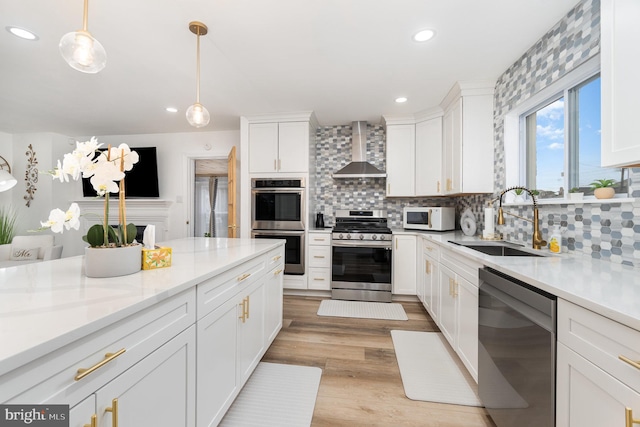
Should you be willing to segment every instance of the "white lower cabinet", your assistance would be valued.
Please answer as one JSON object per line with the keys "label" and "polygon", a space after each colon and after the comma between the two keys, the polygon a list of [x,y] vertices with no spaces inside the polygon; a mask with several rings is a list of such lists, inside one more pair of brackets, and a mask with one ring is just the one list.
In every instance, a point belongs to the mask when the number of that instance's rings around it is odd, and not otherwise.
{"label": "white lower cabinet", "polygon": [[417,250],[417,237],[414,235],[393,235],[393,242],[392,282],[393,294],[416,295],[416,278],[417,268],[416,264]]}
{"label": "white lower cabinet", "polygon": [[440,298],[440,318],[438,324],[443,334],[453,348],[456,349],[456,333],[457,311],[458,307],[456,303],[455,290],[455,283],[456,277],[455,273],[445,266],[441,265],[439,270]]}
{"label": "white lower cabinet", "polygon": [[307,272],[308,278],[308,289],[317,290],[331,290],[331,234],[326,232],[321,232],[309,231],[308,248],[309,259]]}
{"label": "white lower cabinet", "polygon": [[558,298],[558,326],[556,404],[556,426],[561,427],[579,427],[623,426],[628,427],[640,424],[640,340],[640,332]]}
{"label": "white lower cabinet", "polygon": [[435,323],[439,323],[440,303],[440,247],[426,238],[421,238],[422,258],[422,263],[418,269],[418,282],[421,287],[419,297],[425,308],[431,316]]}
{"label": "white lower cabinet", "polygon": [[265,289],[265,329],[264,336],[266,339],[267,347],[275,338],[282,326],[283,316],[283,283],[284,267],[279,265],[267,273],[266,281],[264,285]]}

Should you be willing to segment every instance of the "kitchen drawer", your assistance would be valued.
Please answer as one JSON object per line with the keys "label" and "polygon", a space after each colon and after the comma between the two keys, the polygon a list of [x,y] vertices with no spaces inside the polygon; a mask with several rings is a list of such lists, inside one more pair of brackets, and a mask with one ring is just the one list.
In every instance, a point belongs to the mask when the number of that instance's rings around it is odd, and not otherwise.
{"label": "kitchen drawer", "polygon": [[[636,391],[640,391],[640,332],[588,310],[558,298],[558,340],[605,371]],[[637,367],[620,359],[619,355],[637,363]]]}
{"label": "kitchen drawer", "polygon": [[[195,323],[195,289],[190,289],[89,335],[0,377],[0,402],[9,403],[54,403],[75,405],[99,388],[116,377],[190,326]],[[117,354],[122,349],[126,350],[83,378],[75,380],[79,368],[87,369],[107,360],[106,353]]]}
{"label": "kitchen drawer", "polygon": [[438,261],[440,257],[440,246],[432,241],[433,240],[423,237],[422,240],[423,253],[435,260]]}
{"label": "kitchen drawer", "polygon": [[463,256],[443,248],[440,252],[440,263],[446,266],[452,270],[458,275],[463,277],[472,284],[477,287],[479,286],[479,269],[483,267],[483,265],[475,262]]}
{"label": "kitchen drawer", "polygon": [[331,242],[331,234],[329,233],[316,233],[310,232],[309,235],[309,245],[313,245],[330,246]]}
{"label": "kitchen drawer", "polygon": [[308,268],[308,289],[321,290],[331,290],[331,268]]}
{"label": "kitchen drawer", "polygon": [[329,268],[331,265],[331,246],[309,246],[309,268],[317,267],[323,268]]}
{"label": "kitchen drawer", "polygon": [[[197,319],[202,318],[259,278],[265,273],[267,264],[279,261],[283,258],[275,259],[278,255],[282,256],[282,251],[278,252],[270,252],[239,265],[226,272],[212,278],[197,285]],[[269,259],[268,254],[272,256]]]}
{"label": "kitchen drawer", "polygon": [[267,253],[266,258],[266,270],[271,270],[276,266],[280,264],[284,264],[284,245],[278,248],[271,251]]}

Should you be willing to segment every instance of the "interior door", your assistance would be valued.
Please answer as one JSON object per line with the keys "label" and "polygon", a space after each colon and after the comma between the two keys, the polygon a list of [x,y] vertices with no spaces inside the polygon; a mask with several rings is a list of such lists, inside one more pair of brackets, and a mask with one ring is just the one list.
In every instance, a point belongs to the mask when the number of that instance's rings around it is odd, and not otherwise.
{"label": "interior door", "polygon": [[228,156],[228,231],[228,238],[238,238],[237,225],[237,211],[236,207],[237,201],[237,173],[236,164],[237,162],[236,151],[235,145],[231,150]]}

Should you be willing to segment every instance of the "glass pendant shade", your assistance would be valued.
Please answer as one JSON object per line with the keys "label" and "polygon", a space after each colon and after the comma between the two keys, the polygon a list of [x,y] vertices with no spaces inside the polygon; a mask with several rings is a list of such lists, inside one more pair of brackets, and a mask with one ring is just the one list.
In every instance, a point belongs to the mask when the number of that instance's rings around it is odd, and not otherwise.
{"label": "glass pendant shade", "polygon": [[65,60],[72,68],[85,73],[97,73],[103,69],[106,65],[106,52],[101,43],[97,40],[88,32],[80,29],[79,31],[67,33],[62,38],[60,42],[59,47],[61,54]]}
{"label": "glass pendant shade", "polygon": [[203,127],[209,124],[210,120],[210,115],[207,109],[200,103],[196,102],[187,109],[186,113],[186,117],[190,125],[198,128]]}

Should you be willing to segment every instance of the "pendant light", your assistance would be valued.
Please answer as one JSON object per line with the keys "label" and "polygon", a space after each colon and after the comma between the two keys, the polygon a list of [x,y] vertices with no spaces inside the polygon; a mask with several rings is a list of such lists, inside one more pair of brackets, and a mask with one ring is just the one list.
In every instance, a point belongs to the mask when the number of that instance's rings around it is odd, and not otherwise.
{"label": "pendant light", "polygon": [[65,34],[60,41],[59,48],[62,55],[66,62],[73,68],[81,72],[94,74],[102,70],[106,64],[106,52],[101,43],[92,36],[88,31],[88,0],[84,0],[83,29]]}
{"label": "pendant light", "polygon": [[208,30],[207,26],[199,21],[194,21],[189,24],[189,30],[197,36],[197,60],[196,83],[196,102],[187,109],[186,113],[186,117],[191,126],[198,128],[207,126],[210,120],[210,115],[208,111],[200,102],[200,36],[207,34]]}

